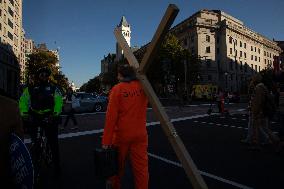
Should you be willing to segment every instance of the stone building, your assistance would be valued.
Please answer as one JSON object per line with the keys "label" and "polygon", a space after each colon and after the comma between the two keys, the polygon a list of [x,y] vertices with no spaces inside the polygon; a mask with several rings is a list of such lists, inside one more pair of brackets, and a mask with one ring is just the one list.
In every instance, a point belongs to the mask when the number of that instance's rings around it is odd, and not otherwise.
{"label": "stone building", "polygon": [[281,49],[282,51],[282,52],[279,57],[278,60],[278,61],[280,65],[279,65],[283,70],[284,68],[284,41],[275,41]]}
{"label": "stone building", "polygon": [[0,0],[0,89],[9,94],[16,97],[17,93],[18,82],[20,78],[20,73],[25,70],[25,62],[24,41],[24,37],[25,33],[23,29],[22,18],[22,0]]}
{"label": "stone building", "polygon": [[277,45],[277,43],[258,33],[250,29],[241,21],[219,10],[200,10],[174,27],[169,31],[177,36],[184,48],[188,49],[191,53],[200,57],[202,61],[202,67],[199,82],[203,84],[214,84],[228,91],[236,92],[246,85],[249,79],[253,74],[262,70],[273,66],[273,62],[277,56],[278,57],[282,50]]}

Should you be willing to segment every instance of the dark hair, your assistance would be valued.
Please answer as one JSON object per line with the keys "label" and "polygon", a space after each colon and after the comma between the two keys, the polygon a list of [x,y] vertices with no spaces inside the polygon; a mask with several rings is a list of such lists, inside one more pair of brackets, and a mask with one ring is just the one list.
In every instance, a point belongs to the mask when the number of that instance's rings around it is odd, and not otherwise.
{"label": "dark hair", "polygon": [[133,68],[134,67],[132,67],[128,64],[121,64],[123,65],[119,65],[118,68],[118,73],[119,73],[125,78],[134,78],[132,79],[136,78],[136,74]]}

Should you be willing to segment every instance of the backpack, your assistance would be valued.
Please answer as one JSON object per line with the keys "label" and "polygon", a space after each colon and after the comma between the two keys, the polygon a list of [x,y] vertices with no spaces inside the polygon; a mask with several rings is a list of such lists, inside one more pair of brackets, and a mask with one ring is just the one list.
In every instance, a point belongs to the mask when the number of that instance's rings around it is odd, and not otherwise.
{"label": "backpack", "polygon": [[264,103],[263,110],[264,115],[271,119],[272,117],[273,119],[275,112],[276,114],[276,109],[277,109],[274,96],[273,94],[267,91],[265,93],[265,99]]}

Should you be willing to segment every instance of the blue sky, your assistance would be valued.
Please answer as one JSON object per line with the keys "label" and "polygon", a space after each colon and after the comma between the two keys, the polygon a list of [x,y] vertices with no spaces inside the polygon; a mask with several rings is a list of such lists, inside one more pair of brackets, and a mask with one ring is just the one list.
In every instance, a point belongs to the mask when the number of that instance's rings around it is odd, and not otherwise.
{"label": "blue sky", "polygon": [[142,1],[132,0],[49,0],[23,0],[23,23],[27,38],[31,38],[37,43],[46,43],[49,49],[55,49],[60,46],[60,62],[63,72],[69,79],[69,81],[74,81],[78,87],[100,73],[100,62],[103,57],[109,53],[115,52],[115,45],[116,41],[113,32],[114,28],[120,21],[122,15],[124,15],[131,26],[131,46],[135,45],[140,46],[149,42],[153,35],[169,3],[174,3],[179,7],[180,11],[175,21],[174,25],[182,21],[201,9],[219,9],[243,21],[245,25],[257,32],[271,39],[284,40],[284,27],[283,16],[284,0],[181,0],[175,0],[171,1],[161,0],[144,0]]}

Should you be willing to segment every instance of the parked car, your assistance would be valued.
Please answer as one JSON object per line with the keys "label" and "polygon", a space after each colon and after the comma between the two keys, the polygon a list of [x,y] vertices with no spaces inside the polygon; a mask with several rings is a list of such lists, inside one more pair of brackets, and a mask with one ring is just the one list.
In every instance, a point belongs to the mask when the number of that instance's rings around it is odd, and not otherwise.
{"label": "parked car", "polygon": [[80,107],[76,108],[75,107],[75,112],[98,112],[105,111],[107,106],[108,100],[107,98],[101,97],[99,95],[90,93],[80,92],[78,92],[74,94],[76,98],[78,98],[80,103]]}

